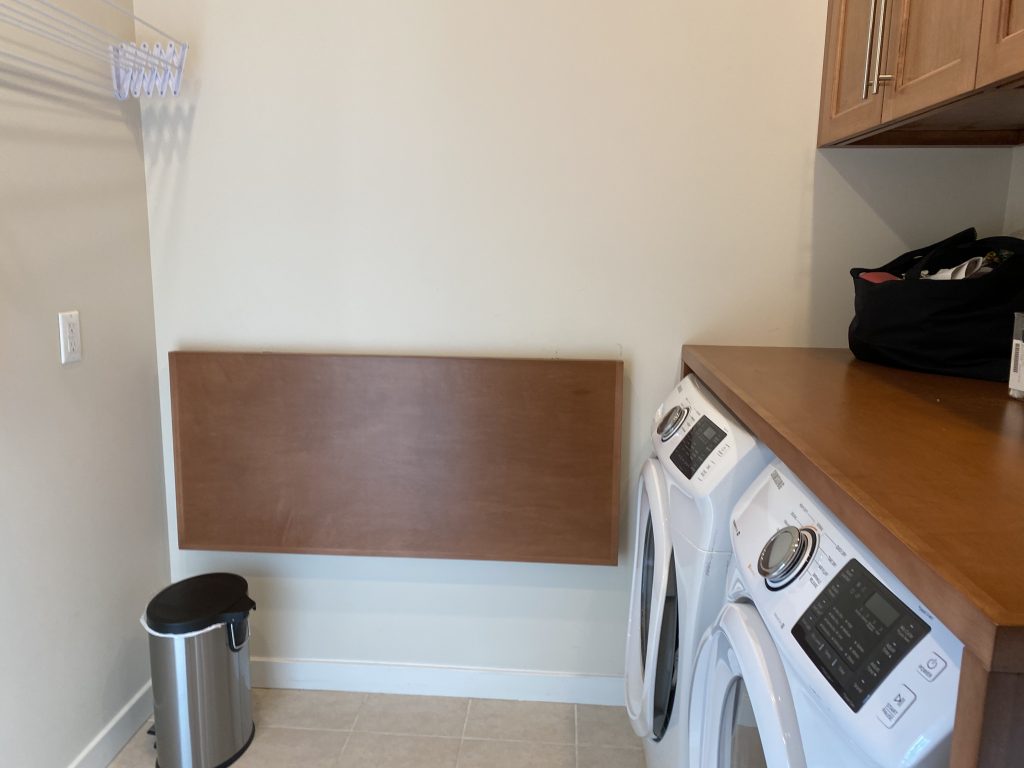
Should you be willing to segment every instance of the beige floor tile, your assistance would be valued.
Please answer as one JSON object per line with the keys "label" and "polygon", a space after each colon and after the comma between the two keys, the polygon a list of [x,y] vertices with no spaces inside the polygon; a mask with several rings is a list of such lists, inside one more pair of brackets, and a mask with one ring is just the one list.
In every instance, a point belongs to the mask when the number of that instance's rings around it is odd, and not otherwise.
{"label": "beige floor tile", "polygon": [[155,764],[156,752],[154,748],[154,737],[146,733],[152,725],[151,719],[145,723],[116,757],[109,768],[153,768]]}
{"label": "beige floor tile", "polygon": [[578,750],[578,768],[645,768],[643,749],[631,748],[580,746]]}
{"label": "beige floor tile", "polygon": [[459,758],[458,768],[575,768],[575,747],[570,745],[528,742],[518,742],[479,740],[465,740]]}
{"label": "beige floor tile", "polygon": [[234,764],[240,768],[283,768],[287,766],[302,766],[306,768],[338,768],[349,733],[341,731],[263,727],[257,726],[256,737],[244,755]]}
{"label": "beige floor tile", "polygon": [[360,711],[354,727],[355,731],[415,735],[442,736],[460,738],[465,724],[468,699],[424,696],[369,694]]}
{"label": "beige floor tile", "polygon": [[362,733],[356,732],[351,734],[349,741],[343,753],[339,768],[456,768],[460,740],[435,737]]}
{"label": "beige floor tile", "polygon": [[328,691],[304,691],[277,689],[253,689],[253,715],[258,731],[261,726],[323,729],[328,730],[350,730],[366,694]]}
{"label": "beige floor tile", "polygon": [[498,740],[512,740],[570,744],[575,743],[575,717],[573,705],[568,704],[475,699],[471,701],[465,734],[466,738],[476,738]]}
{"label": "beige floor tile", "polygon": [[577,736],[579,745],[588,745],[624,747],[641,747],[642,743],[631,728],[626,710],[622,707],[608,706],[577,705],[578,731]]}

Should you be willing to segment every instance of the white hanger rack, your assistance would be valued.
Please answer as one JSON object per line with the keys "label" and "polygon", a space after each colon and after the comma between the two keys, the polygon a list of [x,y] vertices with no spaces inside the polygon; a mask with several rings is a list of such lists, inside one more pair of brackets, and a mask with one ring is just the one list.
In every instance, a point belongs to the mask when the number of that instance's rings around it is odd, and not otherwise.
{"label": "white hanger rack", "polygon": [[110,72],[110,81],[98,70],[71,71],[53,66],[32,56],[22,56],[0,47],[0,58],[12,62],[21,67],[29,67],[51,76],[55,75],[83,83],[92,87],[112,88],[115,99],[124,100],[130,97],[179,94],[188,47],[187,43],[177,40],[112,0],[97,0],[161,36],[165,41],[152,45],[127,41],[112,32],[73,13],[52,0],[0,0],[0,24],[4,24],[61,46],[87,58],[103,62],[105,70]]}

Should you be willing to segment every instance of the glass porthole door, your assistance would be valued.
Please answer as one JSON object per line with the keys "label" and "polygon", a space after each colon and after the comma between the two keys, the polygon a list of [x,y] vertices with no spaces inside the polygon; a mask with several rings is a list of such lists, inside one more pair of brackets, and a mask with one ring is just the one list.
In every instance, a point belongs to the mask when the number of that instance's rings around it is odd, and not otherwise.
{"label": "glass porthole door", "polygon": [[678,653],[678,610],[677,589],[667,515],[667,494],[663,472],[656,459],[648,459],[641,473],[637,494],[634,568],[627,639],[625,680],[627,709],[633,729],[639,736],[660,739],[669,721],[676,682],[676,668]]}
{"label": "glass porthole door", "polygon": [[793,698],[781,659],[768,631],[756,609],[750,604],[731,603],[726,605],[702,642],[695,669],[690,712],[691,768],[807,768]]}
{"label": "glass porthole door", "polygon": [[678,586],[675,570],[674,555],[670,553],[667,578],[660,624],[657,628],[658,638],[655,654],[655,666],[647,670],[647,675],[653,676],[652,699],[651,703],[652,721],[651,737],[657,742],[663,737],[671,719],[676,690],[679,655],[679,643]]}

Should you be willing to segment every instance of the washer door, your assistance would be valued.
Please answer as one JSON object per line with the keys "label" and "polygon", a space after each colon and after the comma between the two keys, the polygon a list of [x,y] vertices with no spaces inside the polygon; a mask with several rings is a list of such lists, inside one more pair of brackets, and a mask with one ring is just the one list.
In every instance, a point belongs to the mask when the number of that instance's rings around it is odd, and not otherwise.
{"label": "washer door", "polygon": [[692,768],[806,768],[807,764],[802,745],[793,697],[782,661],[768,631],[756,609],[750,604],[731,603],[726,605],[702,642],[695,669],[690,712],[690,752]]}
{"label": "washer door", "polygon": [[627,639],[625,672],[626,706],[634,731],[641,737],[659,740],[664,734],[670,720],[676,685],[679,635],[677,586],[667,518],[668,500],[663,470],[657,460],[649,459],[643,467],[638,486],[633,578]]}

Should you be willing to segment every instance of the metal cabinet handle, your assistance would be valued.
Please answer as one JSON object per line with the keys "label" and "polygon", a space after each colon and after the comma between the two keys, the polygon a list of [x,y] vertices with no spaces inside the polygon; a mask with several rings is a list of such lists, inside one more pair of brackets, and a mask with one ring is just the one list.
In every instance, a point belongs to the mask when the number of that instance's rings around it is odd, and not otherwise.
{"label": "metal cabinet handle", "polygon": [[868,98],[868,93],[870,73],[872,43],[874,30],[875,14],[877,4],[877,0],[871,0],[866,38],[865,62],[862,93],[862,100]]}
{"label": "metal cabinet handle", "polygon": [[874,68],[875,76],[872,83],[872,95],[877,94],[880,82],[887,82],[893,80],[893,75],[889,74],[880,74],[880,68],[884,37],[886,10],[887,0],[881,0],[881,7],[879,15],[879,19],[876,48],[875,51]]}

